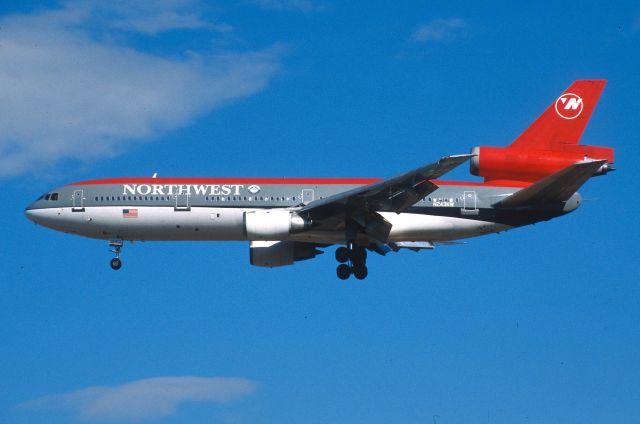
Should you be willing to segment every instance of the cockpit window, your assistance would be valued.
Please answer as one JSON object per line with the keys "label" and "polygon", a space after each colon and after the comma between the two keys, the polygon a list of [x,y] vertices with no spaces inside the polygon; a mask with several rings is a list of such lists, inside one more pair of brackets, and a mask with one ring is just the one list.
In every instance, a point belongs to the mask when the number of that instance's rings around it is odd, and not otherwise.
{"label": "cockpit window", "polygon": [[46,194],[44,200],[47,201],[50,199],[51,194]]}
{"label": "cockpit window", "polygon": [[59,194],[57,193],[52,193],[50,199],[52,201],[57,201],[59,197]]}

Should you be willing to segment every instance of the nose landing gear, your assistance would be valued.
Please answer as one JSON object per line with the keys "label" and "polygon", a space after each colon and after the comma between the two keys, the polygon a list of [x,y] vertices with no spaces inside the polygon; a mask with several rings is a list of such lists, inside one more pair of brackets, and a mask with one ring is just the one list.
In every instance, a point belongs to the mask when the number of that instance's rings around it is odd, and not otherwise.
{"label": "nose landing gear", "polygon": [[122,266],[122,262],[120,258],[121,251],[123,246],[123,240],[110,240],[109,245],[112,249],[109,251],[114,253],[115,257],[110,260],[110,265],[113,270],[119,270]]}
{"label": "nose landing gear", "polygon": [[361,280],[367,277],[368,271],[366,264],[367,251],[362,247],[356,246],[352,243],[349,243],[348,247],[339,247],[335,253],[336,260],[341,263],[336,270],[337,275],[340,280],[347,280],[352,273],[356,279]]}

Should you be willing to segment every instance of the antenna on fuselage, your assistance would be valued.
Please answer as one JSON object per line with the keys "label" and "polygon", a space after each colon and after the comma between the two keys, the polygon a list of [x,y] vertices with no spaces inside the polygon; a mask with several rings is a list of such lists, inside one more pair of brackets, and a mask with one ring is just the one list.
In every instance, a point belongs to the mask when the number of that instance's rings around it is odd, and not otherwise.
{"label": "antenna on fuselage", "polygon": [[157,178],[158,175],[157,172],[154,172],[152,176],[152,178],[155,178],[153,179]]}

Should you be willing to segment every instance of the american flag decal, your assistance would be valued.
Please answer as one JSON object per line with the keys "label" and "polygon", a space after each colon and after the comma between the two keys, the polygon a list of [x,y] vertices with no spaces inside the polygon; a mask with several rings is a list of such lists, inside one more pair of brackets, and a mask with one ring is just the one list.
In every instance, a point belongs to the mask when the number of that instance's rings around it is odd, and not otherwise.
{"label": "american flag decal", "polygon": [[138,209],[123,209],[123,218],[138,218]]}

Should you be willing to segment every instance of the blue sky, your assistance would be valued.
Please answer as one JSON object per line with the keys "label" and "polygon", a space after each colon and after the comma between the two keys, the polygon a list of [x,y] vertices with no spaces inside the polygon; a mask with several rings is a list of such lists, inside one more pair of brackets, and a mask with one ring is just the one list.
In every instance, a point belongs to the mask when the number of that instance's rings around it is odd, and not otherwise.
{"label": "blue sky", "polygon": [[[104,2],[0,2],[0,214],[5,230],[0,259],[0,423],[130,422],[189,423],[562,423],[636,422],[640,421],[640,341],[639,234],[634,192],[639,175],[640,7],[634,2],[543,2],[532,4],[505,2],[350,2],[295,0]],[[272,270],[249,267],[247,243],[138,243],[124,246],[124,268],[116,273],[109,269],[106,243],[57,233],[33,225],[22,216],[24,207],[48,188],[83,179],[118,176],[306,176],[387,177],[449,154],[465,153],[475,145],[507,145],[576,78],[605,78],[609,81],[581,142],[616,147],[616,172],[589,182],[580,192],[589,200],[576,212],[553,221],[428,252],[371,257],[366,282],[336,280],[332,250],[312,261]],[[462,166],[451,177],[473,180]]]}

